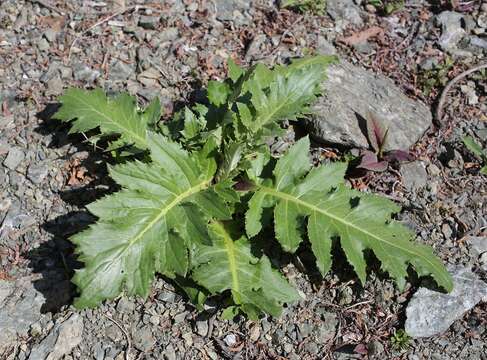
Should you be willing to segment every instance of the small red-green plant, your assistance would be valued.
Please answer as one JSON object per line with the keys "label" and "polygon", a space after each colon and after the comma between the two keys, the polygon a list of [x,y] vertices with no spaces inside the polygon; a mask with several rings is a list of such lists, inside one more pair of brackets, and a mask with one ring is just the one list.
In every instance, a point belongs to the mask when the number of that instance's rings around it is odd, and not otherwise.
{"label": "small red-green plant", "polygon": [[389,129],[386,129],[380,120],[369,111],[366,118],[366,127],[368,140],[373,151],[367,150],[363,150],[361,156],[361,162],[357,167],[362,169],[380,172],[387,170],[391,162],[397,162],[410,161],[413,159],[409,152],[402,150],[395,150],[385,151]]}
{"label": "small red-green plant", "polygon": [[385,15],[389,15],[399,10],[403,9],[405,4],[403,0],[369,0],[368,2],[369,4],[374,6],[379,12]]}
{"label": "small red-green plant", "polygon": [[300,12],[305,12],[310,11],[315,14],[324,15],[326,7],[326,0],[283,0],[279,3],[281,8],[289,8],[298,10]]}

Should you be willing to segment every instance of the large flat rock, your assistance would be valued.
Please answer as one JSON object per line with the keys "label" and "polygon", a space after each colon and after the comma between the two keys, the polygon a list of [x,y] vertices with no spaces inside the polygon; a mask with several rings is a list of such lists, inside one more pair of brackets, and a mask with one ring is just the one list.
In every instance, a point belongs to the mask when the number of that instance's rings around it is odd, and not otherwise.
{"label": "large flat rock", "polygon": [[434,336],[447,331],[454,321],[459,319],[481,301],[487,301],[487,283],[481,280],[473,273],[469,269],[460,267],[449,268],[454,282],[454,287],[451,293],[446,294],[434,291],[424,288],[420,288],[413,296],[406,310],[407,319],[405,323],[405,329],[408,334],[414,338]]}
{"label": "large flat rock", "polygon": [[59,360],[72,351],[75,347],[81,343],[84,325],[83,323],[83,319],[80,314],[75,313],[62,323],[58,323],[40,343],[33,347],[28,360]]}
{"label": "large flat rock", "polygon": [[0,281],[0,358],[16,342],[19,337],[27,337],[30,326],[41,318],[41,308],[45,300],[42,294],[35,289],[32,284],[32,279],[28,278],[23,278],[15,281]]}
{"label": "large flat rock", "polygon": [[432,117],[430,109],[423,104],[407,97],[391,80],[341,60],[340,63],[330,66],[327,71],[328,78],[324,84],[325,92],[313,107],[313,114],[307,122],[308,130],[315,140],[324,143],[348,147],[365,148],[369,146],[363,130],[363,123],[368,111],[376,115],[384,124],[389,129],[387,149],[407,149],[417,141],[431,125]]}

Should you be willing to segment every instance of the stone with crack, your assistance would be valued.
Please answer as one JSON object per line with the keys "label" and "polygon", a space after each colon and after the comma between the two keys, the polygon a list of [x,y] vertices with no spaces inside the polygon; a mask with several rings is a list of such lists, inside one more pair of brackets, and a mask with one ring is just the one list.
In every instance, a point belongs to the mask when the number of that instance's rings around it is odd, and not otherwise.
{"label": "stone with crack", "polygon": [[465,22],[464,15],[459,13],[451,11],[445,11],[438,15],[437,20],[438,23],[441,27],[442,31],[438,43],[443,50],[452,52],[451,51],[456,49],[457,45],[463,38],[466,34],[465,28],[461,25]]}
{"label": "stone with crack", "polygon": [[449,270],[452,275],[454,284],[454,290],[450,293],[441,293],[424,288],[420,288],[413,296],[406,310],[407,319],[405,325],[406,332],[413,338],[429,337],[443,333],[457,320],[461,318],[465,313],[482,301],[487,301],[487,283],[479,279],[476,274],[472,273],[469,269],[461,267],[451,267]]}
{"label": "stone with crack", "polygon": [[369,110],[389,129],[386,150],[401,149],[406,150],[416,142],[431,125],[432,117],[430,109],[423,104],[407,97],[391,80],[363,69],[346,61],[342,60],[337,64],[332,65],[327,68],[327,79],[323,82],[324,93],[312,107],[312,113],[307,121],[307,127],[312,137],[319,142],[353,148],[368,148],[369,144],[366,136],[365,119]]}
{"label": "stone with crack", "polygon": [[72,351],[82,341],[83,325],[83,319],[80,314],[75,313],[62,323],[58,323],[42,341],[33,348],[29,356],[29,360],[36,360],[40,359],[51,360],[57,360],[61,359]]}
{"label": "stone with crack", "polygon": [[4,353],[9,351],[10,347],[17,341],[18,337],[27,337],[31,325],[40,320],[41,316],[41,308],[45,300],[42,294],[35,289],[30,278],[22,278],[15,281],[0,280],[0,359]]}

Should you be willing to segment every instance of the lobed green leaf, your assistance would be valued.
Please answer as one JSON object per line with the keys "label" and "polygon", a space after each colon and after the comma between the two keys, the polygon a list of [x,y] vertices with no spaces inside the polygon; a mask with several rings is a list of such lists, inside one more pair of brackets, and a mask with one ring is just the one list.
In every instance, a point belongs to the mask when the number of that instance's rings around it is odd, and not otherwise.
{"label": "lobed green leaf", "polygon": [[119,140],[113,143],[112,147],[133,146],[141,150],[145,150],[148,146],[147,139],[147,131],[160,119],[161,106],[157,97],[144,111],[140,111],[137,107],[136,99],[125,93],[122,94],[113,99],[109,99],[101,89],[96,89],[92,91],[72,88],[67,90],[65,94],[59,98],[62,105],[58,112],[52,117],[67,122],[72,122],[71,133],[78,132],[85,132],[96,128],[100,129],[102,136],[120,136]]}
{"label": "lobed green leaf", "polygon": [[215,161],[201,156],[193,156],[160,135],[149,134],[148,141],[152,162],[146,163],[135,161],[110,168],[110,175],[122,187],[121,191],[105,197],[87,207],[99,220],[87,230],[73,237],[72,241],[76,244],[80,260],[85,263],[85,267],[77,272],[73,280],[81,292],[75,303],[77,307],[94,307],[103,300],[117,297],[124,288],[131,295],[147,296],[155,273],[159,272],[171,276],[185,276],[189,267],[188,252],[191,244],[208,242],[206,224],[210,218],[228,219],[231,215],[231,209],[212,187],[211,183],[216,169]]}
{"label": "lobed green leaf", "polygon": [[407,267],[410,263],[420,275],[432,275],[438,284],[450,292],[453,286],[451,278],[439,259],[435,257],[429,247],[412,242],[414,234],[390,217],[400,209],[395,204],[384,198],[359,192],[346,187],[341,183],[347,167],[343,164],[324,165],[311,171],[303,177],[304,165],[294,162],[302,156],[307,156],[309,149],[309,138],[303,138],[284,156],[277,162],[274,173],[274,178],[254,183],[255,191],[250,201],[246,217],[246,230],[250,237],[256,235],[260,229],[259,222],[264,201],[269,197],[274,203],[274,217],[276,238],[285,251],[294,252],[302,241],[300,221],[307,219],[307,234],[317,261],[317,266],[323,274],[330,270],[331,262],[330,251],[333,239],[338,238],[348,260],[364,284],[366,277],[366,263],[363,252],[368,248],[373,251],[382,264],[382,268],[392,276],[402,289],[407,273]]}
{"label": "lobed green leaf", "polygon": [[268,313],[274,316],[279,316],[281,312],[283,303],[291,303],[297,301],[300,297],[294,288],[280,275],[278,271],[272,268],[269,259],[264,255],[258,258],[251,254],[251,244],[245,237],[236,235],[231,223],[212,222],[209,226],[209,231],[212,241],[211,245],[196,244],[192,260],[195,265],[192,275],[194,280],[214,294],[230,290],[232,298],[235,304],[252,319],[256,319],[262,313]]}

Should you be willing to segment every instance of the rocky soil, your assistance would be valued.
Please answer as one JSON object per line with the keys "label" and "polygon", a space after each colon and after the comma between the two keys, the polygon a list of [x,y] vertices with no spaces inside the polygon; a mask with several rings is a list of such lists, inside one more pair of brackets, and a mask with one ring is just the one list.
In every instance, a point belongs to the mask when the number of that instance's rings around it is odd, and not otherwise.
{"label": "rocky soil", "polygon": [[[325,14],[302,13],[278,8],[274,1],[212,0],[123,1],[1,0],[0,5],[0,359],[18,359],[351,359],[372,358],[403,359],[487,359],[487,180],[479,171],[480,160],[469,152],[460,139],[469,134],[485,145],[487,140],[487,72],[476,72],[452,88],[439,126],[431,121],[441,90],[450,79],[485,60],[487,49],[487,1],[405,1],[405,6],[387,16],[364,0],[328,0]],[[97,309],[78,311],[70,305],[77,292],[69,281],[75,269],[80,267],[68,238],[94,220],[83,206],[110,190],[104,165],[111,160],[103,150],[68,132],[69,128],[49,118],[57,108],[56,98],[68,87],[101,87],[110,93],[127,90],[144,103],[158,95],[168,118],[184,104],[197,101],[208,80],[224,78],[228,56],[245,65],[260,61],[270,64],[285,62],[292,56],[338,53],[343,63],[331,69],[325,95],[316,106],[319,110],[304,126],[297,124],[296,131],[310,131],[316,143],[312,154],[319,160],[356,155],[367,143],[353,115],[364,111],[364,104],[375,108],[390,124],[394,147],[410,148],[416,160],[381,173],[353,173],[348,181],[354,188],[381,193],[404,206],[400,218],[417,232],[419,242],[430,243],[455,276],[455,290],[449,295],[438,293],[427,279],[410,278],[410,284],[400,292],[372,259],[367,284],[363,288],[341,256],[336,253],[334,270],[323,279],[308,269],[309,254],[303,250],[297,262],[285,266],[285,274],[307,298],[285,309],[282,319],[265,318],[255,323],[239,317],[233,321],[221,320],[219,300],[207,304],[205,312],[197,312],[170,283],[159,277],[148,300],[122,297]],[[351,69],[361,81],[338,81],[340,66]],[[280,139],[272,146],[281,150],[290,139]],[[404,328],[414,339],[403,336]]]}

